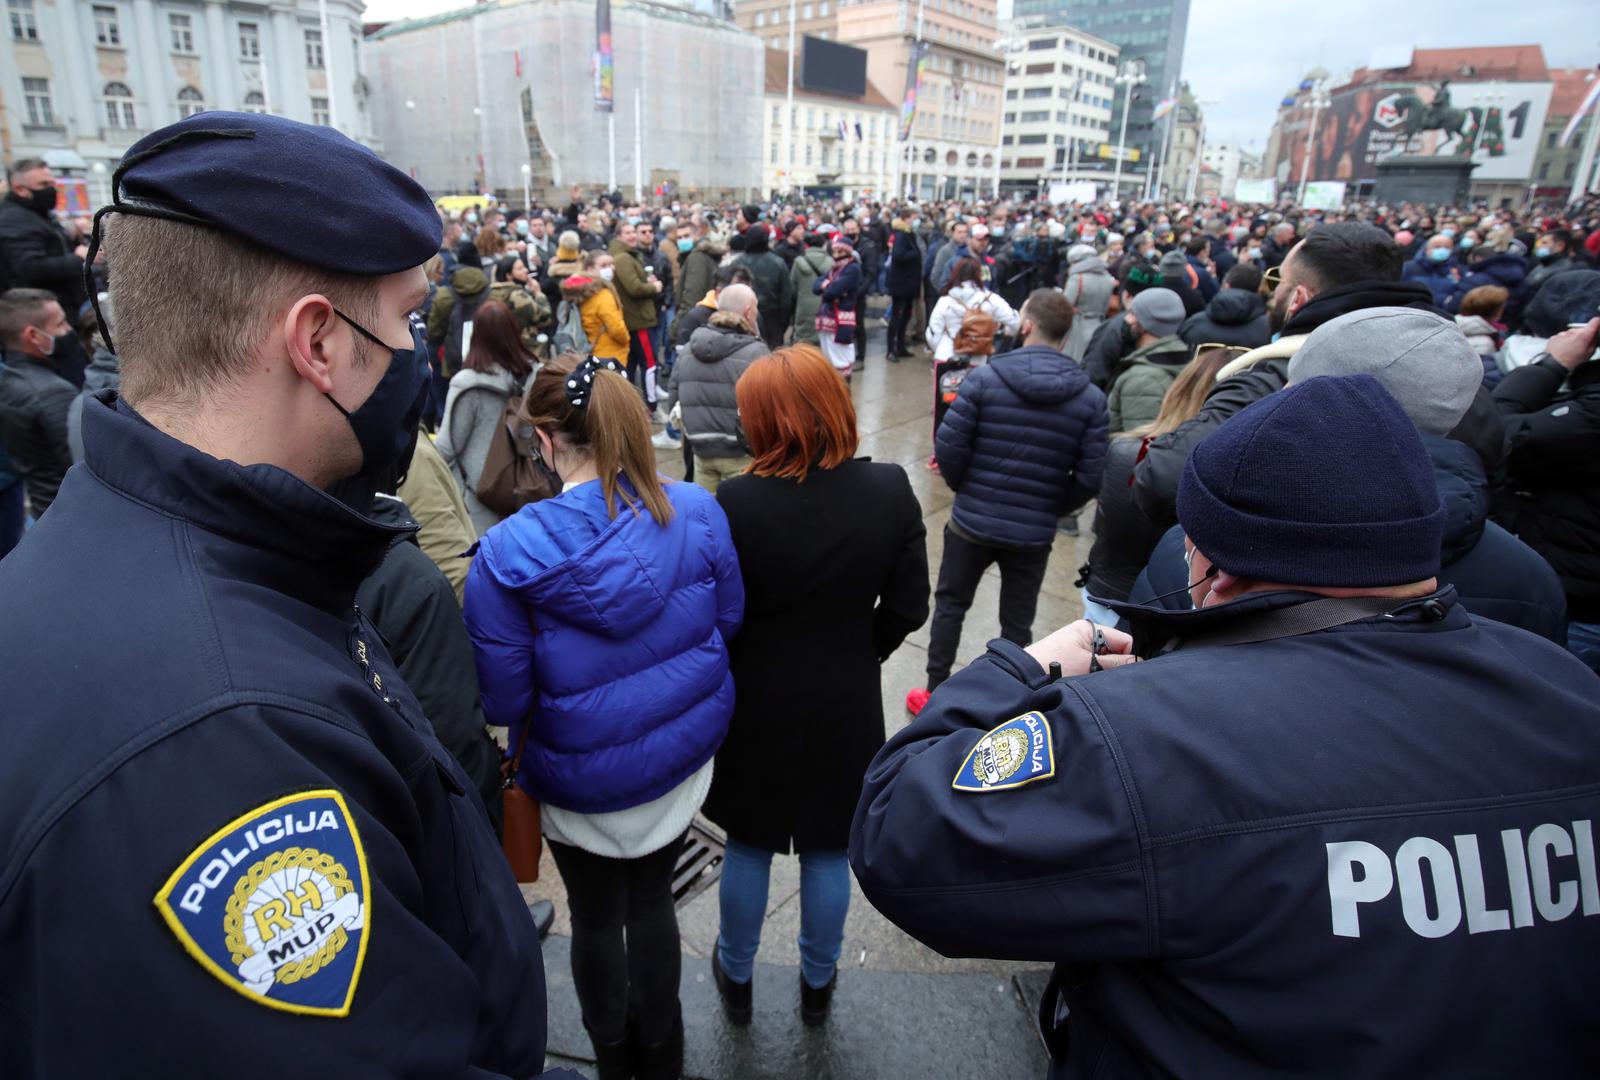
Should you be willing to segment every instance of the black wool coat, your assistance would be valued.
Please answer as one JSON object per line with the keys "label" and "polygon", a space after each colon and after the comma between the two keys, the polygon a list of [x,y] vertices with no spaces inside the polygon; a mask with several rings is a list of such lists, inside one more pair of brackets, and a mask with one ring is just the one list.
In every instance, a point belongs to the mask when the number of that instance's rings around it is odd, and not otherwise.
{"label": "black wool coat", "polygon": [[735,840],[773,852],[844,850],[867,766],[885,740],[879,665],[927,618],[930,593],[923,513],[902,467],[856,459],[832,469],[813,469],[804,481],[744,475],[725,481],[717,492],[739,556],[746,597],[745,624],[729,648],[737,700],[727,738],[717,754],[712,786],[703,811]]}

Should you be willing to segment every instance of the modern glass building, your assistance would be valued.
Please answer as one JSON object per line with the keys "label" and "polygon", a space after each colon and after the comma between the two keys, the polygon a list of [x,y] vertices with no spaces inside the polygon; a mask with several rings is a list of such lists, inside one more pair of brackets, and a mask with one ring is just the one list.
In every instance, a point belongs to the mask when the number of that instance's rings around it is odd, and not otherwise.
{"label": "modern glass building", "polygon": [[[1151,121],[1154,104],[1172,95],[1180,76],[1191,0],[1013,0],[1013,18],[1018,27],[1067,24],[1119,46],[1122,66],[1142,62],[1148,81],[1134,89],[1127,131],[1127,146],[1139,148],[1144,161],[1165,132],[1160,123]],[[1119,86],[1113,110],[1110,141],[1116,141],[1127,91]]]}

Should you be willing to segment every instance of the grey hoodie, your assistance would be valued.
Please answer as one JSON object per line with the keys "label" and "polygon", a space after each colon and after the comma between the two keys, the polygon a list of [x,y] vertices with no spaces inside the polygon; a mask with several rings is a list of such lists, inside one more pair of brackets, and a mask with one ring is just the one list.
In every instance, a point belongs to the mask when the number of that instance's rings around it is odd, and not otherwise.
{"label": "grey hoodie", "polygon": [[502,419],[507,402],[516,389],[515,381],[509,373],[499,370],[488,374],[464,368],[451,378],[436,444],[437,449],[462,489],[471,519],[480,536],[501,520],[500,516],[480,503],[475,493],[494,435]]}

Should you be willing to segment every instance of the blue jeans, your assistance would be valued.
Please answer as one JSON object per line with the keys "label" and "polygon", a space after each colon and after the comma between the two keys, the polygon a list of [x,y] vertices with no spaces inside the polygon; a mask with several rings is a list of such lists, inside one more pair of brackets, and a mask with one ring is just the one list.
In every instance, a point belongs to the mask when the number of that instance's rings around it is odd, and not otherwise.
{"label": "blue jeans", "polygon": [[1568,642],[1568,650],[1593,670],[1600,673],[1600,624],[1571,621],[1567,624]]}
{"label": "blue jeans", "polygon": [[[824,987],[833,978],[842,946],[843,931],[850,898],[850,877],[846,851],[818,851],[801,853],[800,928],[801,975],[812,988]],[[717,945],[719,964],[735,983],[751,980],[767,904],[772,853],[729,839],[720,884],[720,930]]]}

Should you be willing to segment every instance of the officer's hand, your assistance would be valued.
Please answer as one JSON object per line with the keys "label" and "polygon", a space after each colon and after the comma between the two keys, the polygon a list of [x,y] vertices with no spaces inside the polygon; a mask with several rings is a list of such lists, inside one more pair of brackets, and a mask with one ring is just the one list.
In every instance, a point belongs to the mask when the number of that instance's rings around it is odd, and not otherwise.
{"label": "officer's hand", "polygon": [[1137,662],[1132,653],[1132,637],[1114,628],[1102,626],[1097,627],[1104,640],[1104,650],[1097,655],[1095,651],[1095,625],[1083,618],[1058,630],[1047,637],[1028,646],[1025,651],[1047,670],[1052,662],[1059,663],[1065,677],[1090,673],[1092,658],[1098,661],[1098,668],[1107,669]]}
{"label": "officer's hand", "polygon": [[1549,338],[1546,344],[1546,351],[1568,370],[1573,370],[1591,357],[1596,345],[1596,337],[1600,330],[1600,318],[1593,318],[1582,326],[1571,328]]}

